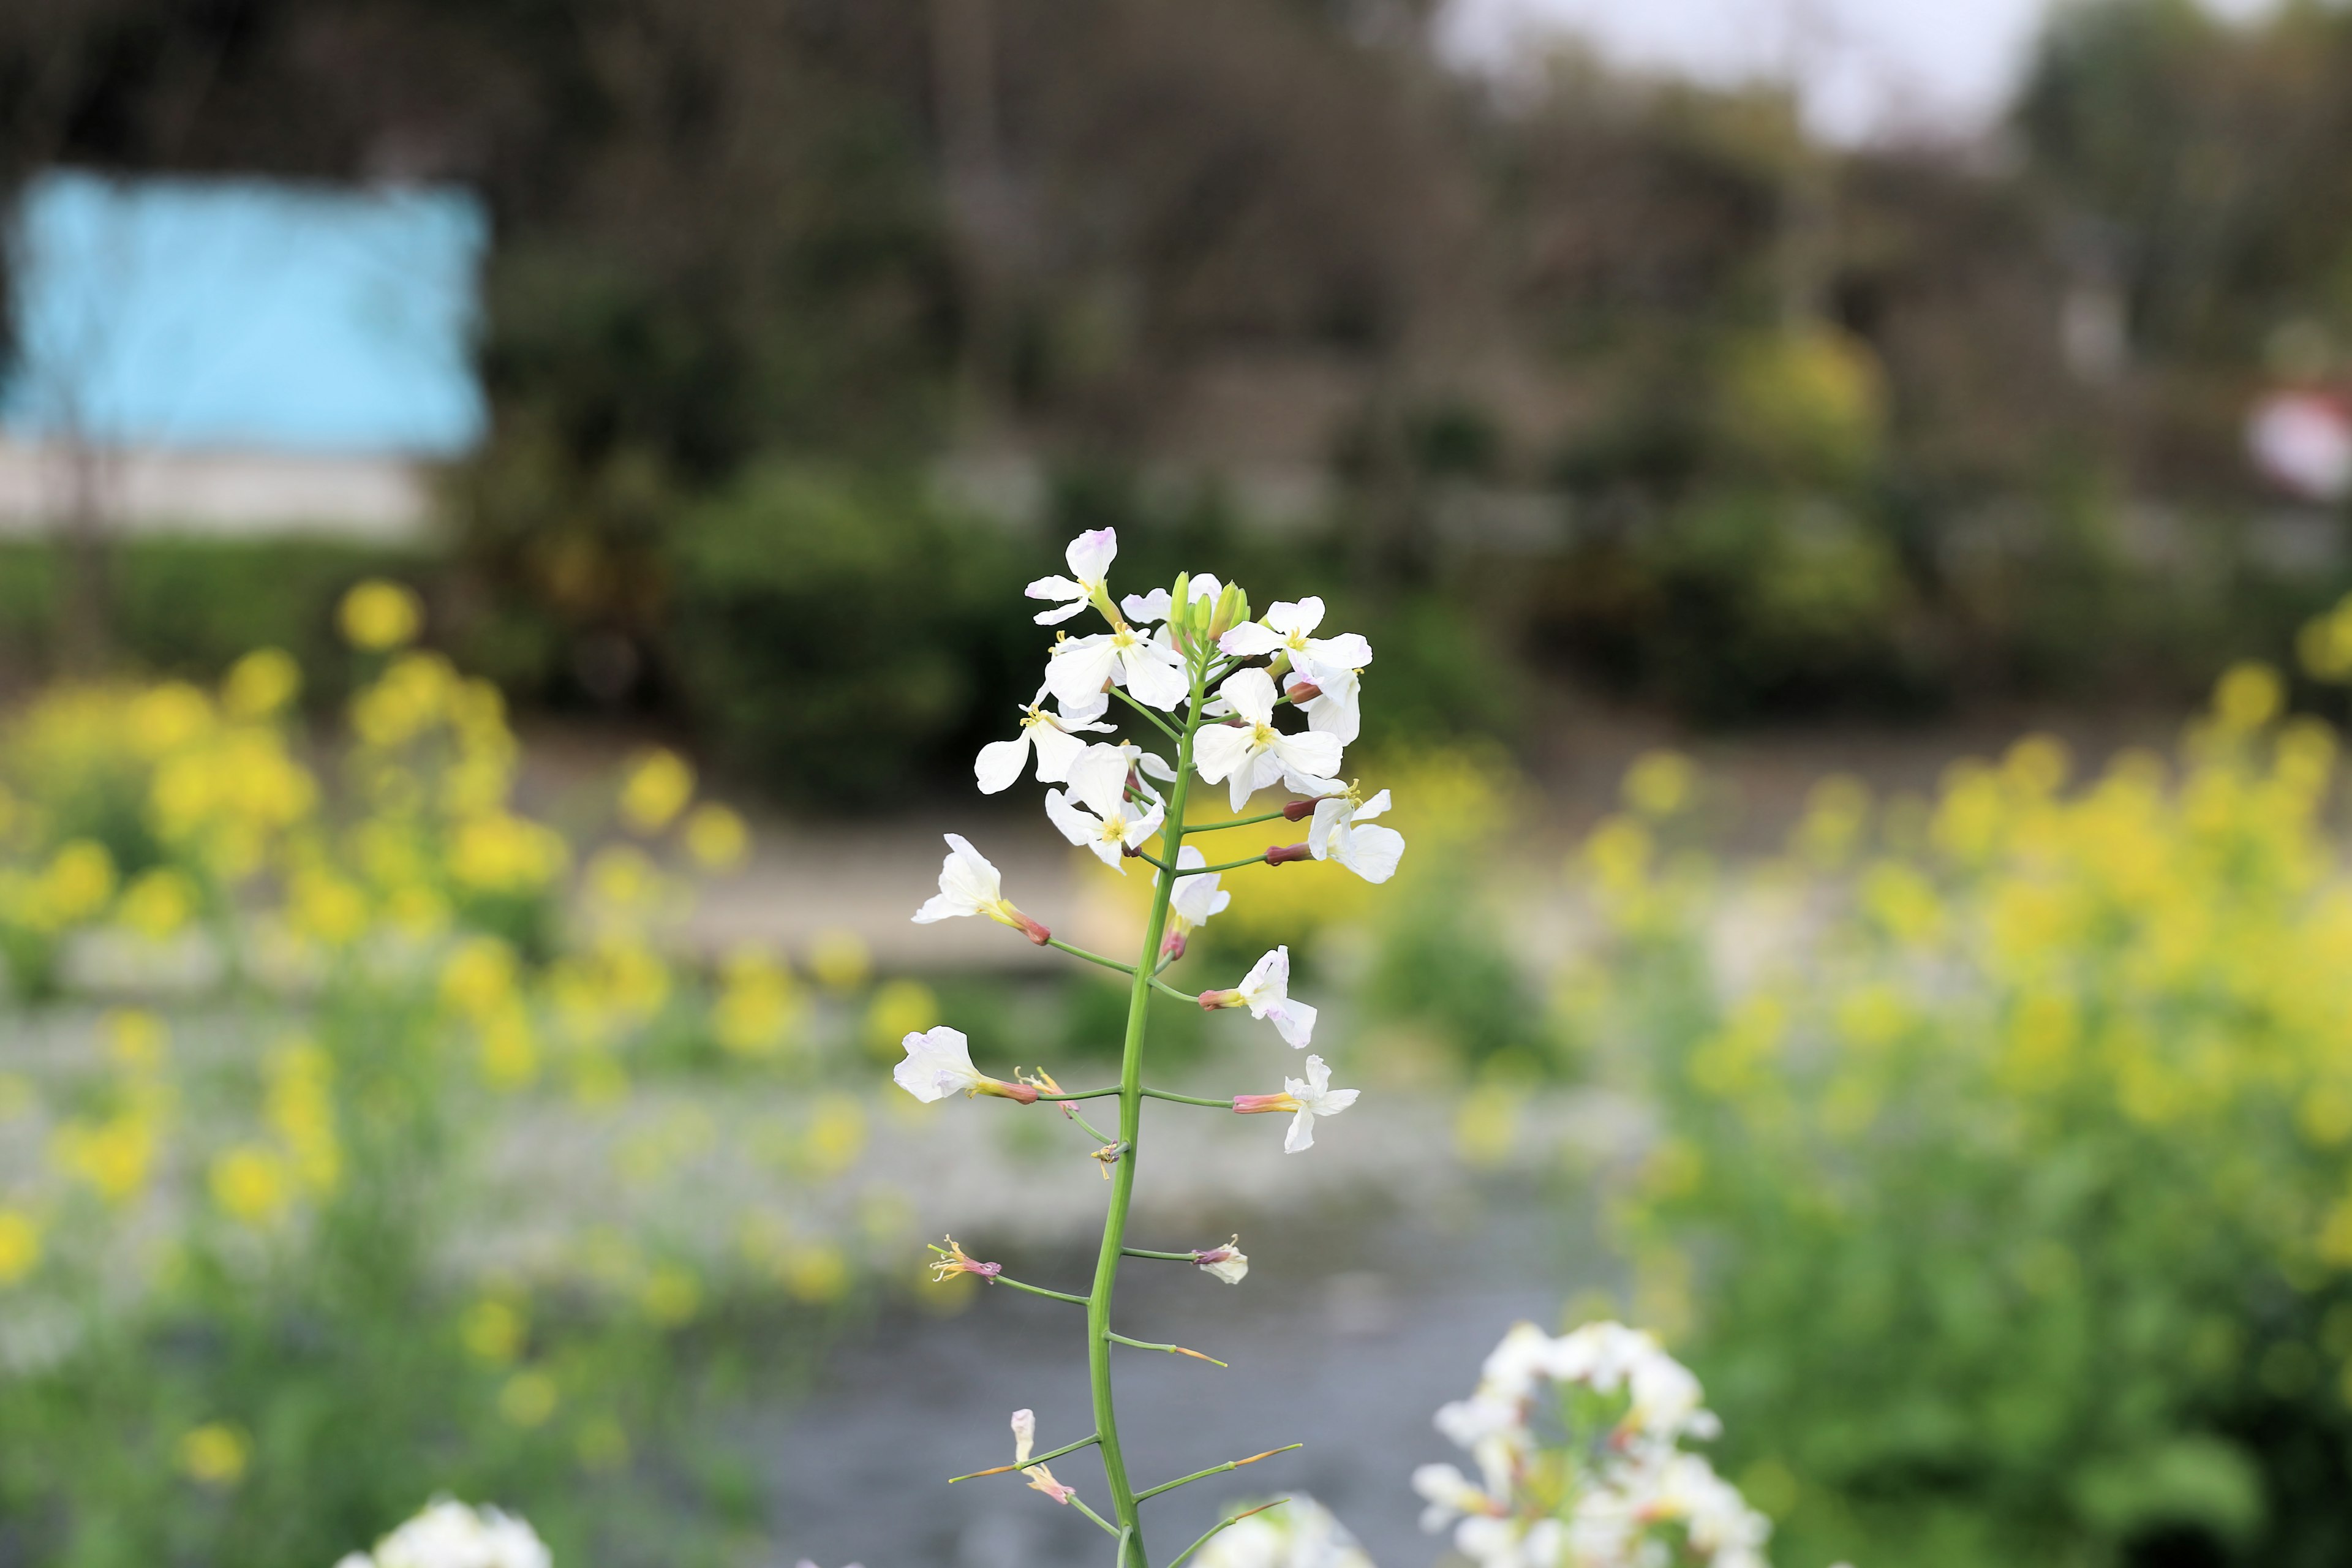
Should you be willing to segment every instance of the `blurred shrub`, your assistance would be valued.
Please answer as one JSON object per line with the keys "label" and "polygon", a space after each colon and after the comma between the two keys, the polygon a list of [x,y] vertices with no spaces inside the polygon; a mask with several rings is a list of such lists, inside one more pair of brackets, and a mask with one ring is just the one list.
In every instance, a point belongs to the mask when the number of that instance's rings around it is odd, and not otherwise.
{"label": "blurred shrub", "polygon": [[[442,1488],[518,1500],[569,1560],[715,1564],[760,1512],[740,1458],[709,1437],[713,1413],[748,1395],[747,1365],[788,1369],[858,1283],[866,1247],[898,1240],[880,1209],[845,1226],[817,1201],[734,1236],[714,1194],[782,1177],[812,1201],[858,1157],[866,1131],[857,1102],[812,1089],[863,968],[820,1006],[778,959],[740,952],[706,976],[666,953],[695,876],[740,860],[743,825],[667,752],[638,759],[586,838],[524,813],[511,795],[520,755],[496,689],[404,645],[419,623],[415,596],[380,581],[356,589],[337,616],[373,673],[349,703],[350,747],[321,777],[287,721],[304,671],[276,649],[241,658],[215,689],[182,682],[61,689],[43,696],[0,738],[0,930],[14,996],[0,1079],[0,1532],[24,1560],[102,1568],[178,1561],[305,1568],[379,1533]],[[725,1139],[714,1110],[652,1086],[677,1071],[795,1087]],[[123,989],[172,998],[170,1014],[93,1005]],[[542,1173],[553,1160],[566,1180],[513,1192],[511,1168]]]}
{"label": "blurred shrub", "polygon": [[2282,723],[2278,678],[2251,665],[2231,673],[2175,763],[2128,752],[2074,794],[2063,747],[2023,741],[1998,766],[1958,764],[1936,798],[1874,803],[1853,781],[1826,782],[1780,864],[1728,886],[1698,856],[1675,791],[1600,827],[1579,857],[1578,877],[1612,934],[1605,984],[1587,976],[1584,1025],[1632,1052],[1664,1121],[1620,1210],[1651,1310],[1680,1326],[1759,1495],[1782,1514],[1781,1555],[1921,1564],[2338,1562],[2352,1549],[2339,1502],[2352,1423],[2352,893],[2327,817],[2336,739],[2309,720]]}

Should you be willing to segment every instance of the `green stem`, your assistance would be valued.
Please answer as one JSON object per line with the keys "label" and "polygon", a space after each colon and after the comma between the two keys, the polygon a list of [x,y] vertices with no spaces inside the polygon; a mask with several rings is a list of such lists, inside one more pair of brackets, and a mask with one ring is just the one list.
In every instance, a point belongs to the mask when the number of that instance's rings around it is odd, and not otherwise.
{"label": "green stem", "polygon": [[1069,1502],[1107,1533],[1127,1540],[1131,1535],[1135,1527],[1131,1522],[1122,1529],[1113,1526],[1085,1503],[1083,1500],[1073,1495],[1069,1498]]}
{"label": "green stem", "polygon": [[1134,966],[1088,951],[1066,942],[1057,938],[1049,938],[1046,945],[1093,963],[1130,975],[1136,972]]}
{"label": "green stem", "polygon": [[[1107,1336],[1115,1342],[1133,1348],[1187,1356],[1223,1367],[1229,1367],[1229,1363],[1198,1352],[1171,1343],[1141,1342],[1116,1333]],[[1150,1493],[1137,1494],[1139,1501]]]}
{"label": "green stem", "polygon": [[1146,1489],[1137,1494],[1139,1502],[1193,1481],[1230,1471],[1274,1456],[1303,1447],[1303,1443],[1296,1443],[1236,1461],[1228,1461]]}
{"label": "green stem", "polygon": [[1152,988],[1175,1000],[1195,1005],[1199,1005],[1197,995],[1182,991],[1161,981],[1154,974],[1147,975]]}
{"label": "green stem", "polygon": [[1183,732],[1177,739],[1176,778],[1170,790],[1151,906],[1134,971],[1122,1051],[1119,1134],[1129,1152],[1113,1169],[1111,1194],[1087,1309],[1088,1370],[1095,1426],[1121,1545],[1117,1568],[1150,1568],[1137,1506],[1118,1436],[1110,1371],[1110,1310],[1134,1188],[1143,1098],[1141,1068],[1150,1000],[1157,982],[1151,970],[1165,934],[1192,768],[1192,746],[1202,700],[1202,672],[1196,668]]}
{"label": "green stem", "polygon": [[1253,1514],[1263,1511],[1290,1500],[1286,1498],[1224,1518],[1171,1562],[1169,1568],[1180,1568],[1182,1563],[1218,1534]]}
{"label": "green stem", "polygon": [[950,1479],[948,1484],[952,1485],[962,1480],[1009,1473],[1023,1469],[1030,1466],[1045,1464],[1095,1443],[1097,1437],[1090,1433],[1087,1436],[1041,1455],[1036,1455],[1025,1462],[998,1467]]}
{"label": "green stem", "polygon": [[1086,1121],[1084,1117],[1074,1110],[1068,1110],[1068,1117],[1075,1124],[1094,1139],[1097,1145],[1108,1145],[1115,1141]]}
{"label": "green stem", "polygon": [[1184,868],[1175,872],[1177,876],[1189,876],[1221,872],[1255,864],[1265,863],[1265,851],[1255,855],[1226,862],[1193,868]]}
{"label": "green stem", "polygon": [[1125,1256],[1142,1258],[1188,1262],[1197,1262],[1196,1254],[1190,1252],[1172,1252],[1137,1248],[1131,1247],[1123,1248]]}
{"label": "green stem", "polygon": [[1037,1097],[1040,1102],[1057,1103],[1073,1102],[1116,1096],[1123,1091],[1118,1086],[1095,1090],[1075,1093],[1041,1092]]}
{"label": "green stem", "polygon": [[1212,1099],[1189,1096],[1144,1088],[1139,1090],[1146,1097],[1180,1103],[1229,1110],[1234,1107],[1232,1099]]}
{"label": "green stem", "polygon": [[1001,1275],[990,1279],[990,1284],[1006,1286],[1032,1294],[1081,1305],[1089,1305],[1089,1298],[1029,1285]]}
{"label": "green stem", "polygon": [[1187,829],[1188,835],[1195,835],[1262,823],[1285,816],[1286,808],[1278,808],[1273,811],[1239,818],[1197,825]]}
{"label": "green stem", "polygon": [[1156,727],[1171,741],[1182,745],[1184,739],[1147,705],[1135,699],[1122,688],[1113,686],[1111,693],[1125,701]]}

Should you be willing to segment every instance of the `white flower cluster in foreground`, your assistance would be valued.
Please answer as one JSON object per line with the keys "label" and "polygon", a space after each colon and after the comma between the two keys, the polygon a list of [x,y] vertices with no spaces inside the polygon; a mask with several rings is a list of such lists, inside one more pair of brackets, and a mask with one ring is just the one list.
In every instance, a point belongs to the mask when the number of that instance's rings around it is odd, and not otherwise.
{"label": "white flower cluster in foreground", "polygon": [[1329,1510],[1310,1496],[1293,1493],[1283,1506],[1247,1517],[1213,1539],[1195,1559],[1200,1568],[1375,1568],[1373,1562]]}
{"label": "white flower cluster in foreground", "polygon": [[1487,1359],[1474,1395],[1440,1409],[1435,1425],[1475,1460],[1481,1479],[1475,1483],[1451,1464],[1424,1465],[1414,1472],[1413,1488],[1427,1503],[1423,1526],[1433,1532],[1453,1526],[1454,1546],[1482,1568],[1658,1568],[1688,1563],[1713,1568],[1764,1568],[1769,1521],[1683,1442],[1717,1436],[1720,1423],[1702,1405],[1699,1382],[1645,1333],[1612,1322],[1589,1324],[1558,1339],[1524,1321],[1512,1329]]}
{"label": "white flower cluster in foreground", "polygon": [[335,1568],[551,1568],[551,1552],[525,1521],[488,1506],[478,1509],[446,1498],[436,1500],[378,1542],[372,1552],[349,1552]]}

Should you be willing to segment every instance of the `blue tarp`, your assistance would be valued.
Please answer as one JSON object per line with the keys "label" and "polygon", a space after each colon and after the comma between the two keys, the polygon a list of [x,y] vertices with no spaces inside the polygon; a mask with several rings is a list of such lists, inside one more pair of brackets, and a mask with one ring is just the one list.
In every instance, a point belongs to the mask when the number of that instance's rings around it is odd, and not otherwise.
{"label": "blue tarp", "polygon": [[407,188],[359,190],[250,179],[120,178],[53,171],[26,186],[9,231],[16,354],[0,386],[0,426],[22,437],[72,436],[107,445],[449,457],[478,441],[487,415],[469,354],[488,225],[478,201],[459,190]]}

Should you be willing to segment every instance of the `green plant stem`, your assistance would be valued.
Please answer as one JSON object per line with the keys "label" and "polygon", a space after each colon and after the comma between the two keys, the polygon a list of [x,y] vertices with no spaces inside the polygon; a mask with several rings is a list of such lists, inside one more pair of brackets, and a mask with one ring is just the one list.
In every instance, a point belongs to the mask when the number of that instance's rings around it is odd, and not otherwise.
{"label": "green plant stem", "polygon": [[1135,966],[1091,952],[1064,942],[1057,938],[1049,938],[1046,945],[1090,963],[1130,975],[1135,973]]}
{"label": "green plant stem", "polygon": [[1213,1099],[1182,1095],[1143,1087],[1140,1091],[1144,1096],[1173,1102],[1230,1110],[1234,1105],[1231,1099]]}
{"label": "green plant stem", "polygon": [[[1142,1342],[1113,1332],[1108,1336],[1112,1342],[1133,1348],[1185,1356],[1222,1367],[1228,1367],[1229,1363],[1198,1352],[1170,1343]],[[1138,1494],[1139,1502],[1143,1497],[1147,1494]]]}
{"label": "green plant stem", "polygon": [[1089,1305],[1089,1298],[1033,1286],[999,1275],[990,1280],[990,1284],[1006,1286],[1032,1294],[1080,1305]]}
{"label": "green plant stem", "polygon": [[1075,1110],[1066,1110],[1069,1120],[1094,1139],[1098,1145],[1108,1145],[1115,1141],[1087,1121]]}
{"label": "green plant stem", "polygon": [[[1151,708],[1134,698],[1122,688],[1115,686],[1110,689],[1113,695],[1125,701],[1161,731],[1165,737],[1182,747],[1187,737],[1181,736],[1158,715]],[[1187,733],[1192,726],[1188,720]]]}
{"label": "green plant stem", "polygon": [[1087,1310],[1088,1370],[1096,1431],[1120,1541],[1118,1568],[1150,1568],[1137,1507],[1118,1437],[1110,1370],[1110,1310],[1134,1188],[1143,1098],[1141,1070],[1150,999],[1157,982],[1151,968],[1165,934],[1192,768],[1192,748],[1202,703],[1202,676],[1195,671],[1183,731],[1177,739],[1176,779],[1170,789],[1151,906],[1133,976],[1122,1051],[1119,1134],[1129,1152],[1113,1170],[1111,1193]]}
{"label": "green plant stem", "polygon": [[1090,1434],[1085,1437],[1041,1455],[1036,1455],[1024,1464],[1007,1465],[950,1479],[948,1484],[951,1485],[963,1480],[1018,1471],[1031,1466],[1044,1464],[1093,1444],[1097,1440],[1096,1435]]}
{"label": "green plant stem", "polygon": [[1265,863],[1265,851],[1255,855],[1226,862],[1193,868],[1184,868],[1176,871],[1177,876],[1189,876],[1221,872],[1255,864]]}
{"label": "green plant stem", "polygon": [[1139,850],[1133,852],[1133,858],[1142,860],[1162,873],[1168,872],[1171,868],[1171,862]]}
{"label": "green plant stem", "polygon": [[1135,1527],[1131,1522],[1124,1527],[1115,1527],[1095,1511],[1079,1498],[1074,1495],[1069,1498],[1070,1503],[1106,1532],[1119,1538],[1123,1542],[1132,1537]]}
{"label": "green plant stem", "polygon": [[1303,1443],[1296,1443],[1240,1460],[1228,1461],[1146,1489],[1137,1494],[1139,1502],[1197,1480],[1233,1470],[1278,1454],[1292,1451],[1304,1447]]}
{"label": "green plant stem", "polygon": [[1160,981],[1155,973],[1143,977],[1149,980],[1153,989],[1173,999],[1188,1004],[1198,1005],[1198,998],[1195,994],[1185,992]]}
{"label": "green plant stem", "polygon": [[1253,1514],[1263,1511],[1290,1500],[1286,1498],[1229,1516],[1218,1522],[1171,1562],[1168,1568],[1180,1568],[1182,1563],[1218,1534]]}
{"label": "green plant stem", "polygon": [[1142,1258],[1189,1262],[1197,1262],[1197,1255],[1192,1252],[1173,1252],[1145,1249],[1129,1247],[1123,1249],[1126,1256]]}
{"label": "green plant stem", "polygon": [[1076,1093],[1041,1092],[1038,1097],[1039,1101],[1052,1103],[1073,1102],[1116,1096],[1121,1092],[1120,1089],[1114,1087]]}
{"label": "green plant stem", "polygon": [[1189,827],[1186,831],[1188,835],[1198,835],[1240,826],[1255,825],[1285,816],[1286,808],[1279,808],[1270,812],[1223,821],[1205,823]]}

